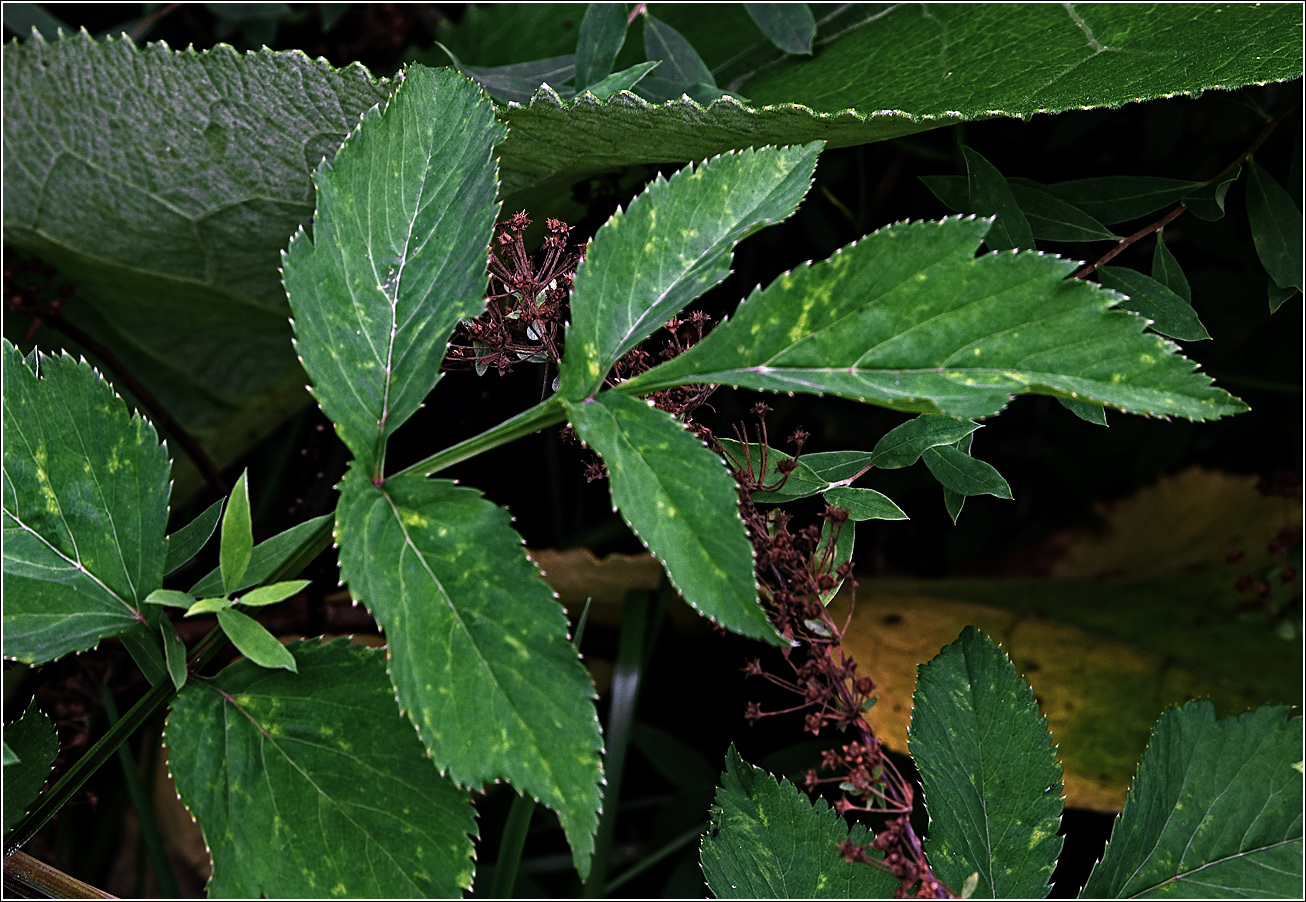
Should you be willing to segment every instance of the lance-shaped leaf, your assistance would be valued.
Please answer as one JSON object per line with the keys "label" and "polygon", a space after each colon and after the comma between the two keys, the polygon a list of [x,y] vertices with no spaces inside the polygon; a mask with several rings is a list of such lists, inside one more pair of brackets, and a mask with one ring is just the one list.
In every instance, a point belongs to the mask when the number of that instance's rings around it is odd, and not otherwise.
{"label": "lance-shaped leaf", "polygon": [[1027,683],[1017,674],[1007,655],[974,627],[967,627],[957,640],[919,670],[911,723],[910,750],[921,774],[930,827],[925,849],[936,874],[952,887],[960,887],[971,874],[979,872],[977,898],[1044,898],[1063,841],[1057,834],[1062,807],[1061,772],[1046,724]]}
{"label": "lance-shaped leaf", "polygon": [[1009,500],[1012,496],[1009,485],[996,469],[989,464],[974,458],[953,445],[941,445],[926,450],[922,456],[931,472],[947,490],[963,496],[986,494]]}
{"label": "lance-shaped leaf", "polygon": [[[256,545],[252,550],[248,566],[232,591],[236,592],[285,575],[297,574],[330,544],[329,521],[331,515],[324,515],[296,525]],[[215,568],[192,587],[189,594],[197,597],[220,594],[224,591],[220,568]]]}
{"label": "lance-shaped leaf", "polygon": [[1269,706],[1217,721],[1209,699],[1166,710],[1154,729],[1134,783],[1102,857],[1090,875],[1082,894],[1084,898],[1163,896],[1182,898],[1297,898],[1301,892],[1303,869],[1302,719],[1285,707]]}
{"label": "lance-shaped leaf", "polygon": [[880,469],[893,469],[914,465],[927,449],[960,441],[980,428],[978,424],[951,417],[927,414],[918,416],[889,431],[877,443],[872,453],[873,464]]}
{"label": "lance-shaped leaf", "polygon": [[1250,161],[1247,194],[1247,211],[1257,254],[1276,285],[1283,288],[1294,287],[1300,290],[1306,287],[1303,271],[1303,252],[1301,240],[1302,215],[1292,197],[1279,183],[1254,161]]}
{"label": "lance-shaped leaf", "polygon": [[663,564],[670,579],[687,602],[705,616],[735,632],[778,645],[784,643],[758,603],[752,548],[737,509],[736,486],[721,461],[671,416],[643,402],[614,392],[605,392],[582,403],[566,402],[568,416],[579,437],[603,459],[608,471],[614,507],[652,554]]}
{"label": "lance-shaped leaf", "polygon": [[812,41],[816,33],[816,22],[807,3],[746,3],[745,7],[753,20],[772,43],[781,50],[791,54],[812,54]]}
{"label": "lance-shaped leaf", "polygon": [[596,234],[575,276],[561,377],[561,394],[571,400],[582,400],[598,391],[611,365],[687,305],[729,275],[733,245],[757,230],[791,215],[809,188],[821,142],[801,146],[744,151],[727,154],[680,171],[666,181],[659,176],[623,213],[619,212]]}
{"label": "lance-shaped leaf", "polygon": [[299,675],[263,669],[250,661],[238,661],[211,679],[191,681],[173,702],[166,726],[169,766],[183,801],[200,823],[214,864],[207,891],[210,897],[308,897],[401,898],[460,895],[472,883],[475,822],[466,794],[436,772],[411,727],[395,709],[392,687],[385,673],[384,652],[338,642],[295,642],[289,646],[299,664]]}
{"label": "lance-shaped leaf", "polygon": [[1192,300],[1191,288],[1185,275],[1177,260],[1167,246],[1163,238],[1163,229],[1157,232],[1157,239],[1154,251],[1151,276],[1155,280],[1163,285],[1190,305]]}
{"label": "lance-shaped leaf", "polygon": [[101,638],[120,633],[145,619],[139,612],[144,598],[161,585],[166,554],[170,462],[151,425],[130,410],[91,366],[68,355],[23,357],[6,339],[3,347],[3,654],[28,663],[42,663],[95,646]]}
{"label": "lance-shaped leaf", "polygon": [[225,499],[219,499],[188,524],[167,537],[166,577],[193,560],[212,535],[222,514]]}
{"label": "lance-shaped leaf", "polygon": [[295,318],[296,347],[314,385],[312,390],[347,446],[373,475],[379,475],[386,438],[415,411],[436,382],[449,335],[460,320],[477,314],[484,308],[485,256],[495,217],[496,164],[489,150],[505,134],[477,86],[452,71],[412,66],[384,112],[370,109],[331,164],[323,163],[315,174],[319,197],[312,241],[300,230],[284,256],[284,280]]}
{"label": "lance-shaped leaf", "polygon": [[579,28],[575,58],[575,86],[578,91],[586,89],[601,82],[612,73],[613,64],[624,43],[628,25],[624,6],[610,3],[591,3],[587,8]]}
{"label": "lance-shaped leaf", "polygon": [[1034,235],[1008,183],[999,170],[977,152],[967,147],[961,147],[967,168],[967,186],[971,211],[996,218],[985,239],[991,250],[1003,250],[1017,248],[1034,249]]}
{"label": "lance-shaped leaf", "polygon": [[1098,271],[1102,285],[1128,296],[1120,302],[1122,307],[1138,313],[1152,320],[1151,329],[1170,338],[1187,341],[1210,339],[1209,334],[1189,302],[1159,281],[1135,270],[1122,267],[1098,266]]}
{"label": "lance-shaped leaf", "polygon": [[863,488],[835,487],[826,492],[823,497],[827,503],[847,510],[851,521],[858,521],[870,519],[887,519],[892,520],[909,519],[905,513],[888,497],[877,491]]}
{"label": "lance-shaped leaf", "polygon": [[557,811],[569,839],[578,871],[588,874],[600,799],[600,737],[591,682],[568,638],[565,613],[526,555],[506,511],[484,499],[478,491],[418,476],[396,476],[377,488],[354,463],[344,481],[336,519],[342,574],[354,598],[366,605],[387,633],[390,674],[401,708],[407,713],[439,768],[465,787],[503,779]]}
{"label": "lance-shaped leaf", "polygon": [[1064,278],[1075,268],[1073,262],[1029,252],[972,257],[989,224],[982,220],[954,217],[938,222],[907,222],[877,231],[822,262],[803,265],[751,294],[734,316],[685,353],[620,385],[621,392],[645,393],[685,383],[718,383],[763,390],[833,394],[900,410],[945,413],[973,420],[999,412],[1015,394],[1034,393],[1093,400],[1130,412],[1205,420],[1247,410],[1246,405],[1217,388],[1176,352],[1174,345],[1144,331],[1144,318],[1112,308],[1117,298],[1096,286]]}

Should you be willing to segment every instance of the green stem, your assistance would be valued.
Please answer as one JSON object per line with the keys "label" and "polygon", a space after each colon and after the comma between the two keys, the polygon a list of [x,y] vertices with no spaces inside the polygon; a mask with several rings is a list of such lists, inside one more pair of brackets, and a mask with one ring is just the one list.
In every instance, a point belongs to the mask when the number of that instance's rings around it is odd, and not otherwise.
{"label": "green stem", "polygon": [[560,399],[555,395],[546,400],[489,430],[441,451],[400,471],[389,478],[420,473],[427,476],[484,452],[564,421],[565,416]]}
{"label": "green stem", "polygon": [[498,860],[496,864],[491,894],[491,898],[511,898],[530,821],[536,805],[535,800],[528,795],[519,795],[514,801],[504,827]]}

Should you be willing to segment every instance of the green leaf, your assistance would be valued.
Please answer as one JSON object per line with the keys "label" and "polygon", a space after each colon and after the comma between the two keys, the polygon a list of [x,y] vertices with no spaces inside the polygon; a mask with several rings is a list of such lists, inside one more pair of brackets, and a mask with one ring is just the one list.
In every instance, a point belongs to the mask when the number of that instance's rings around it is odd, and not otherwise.
{"label": "green leaf", "polygon": [[151,593],[145,600],[145,604],[159,605],[183,608],[189,608],[198,601],[192,594],[174,590],[158,589]]}
{"label": "green leaf", "polygon": [[57,40],[60,36],[60,28],[69,33],[73,31],[64,22],[47,11],[41,3],[5,3],[3,11],[4,27],[23,38],[27,38],[34,28],[46,40]]}
{"label": "green leaf", "polygon": [[624,43],[627,27],[627,19],[624,4],[604,3],[589,3],[580,25],[575,57],[575,87],[579,91],[598,85],[612,73],[613,64]]}
{"label": "green leaf", "polygon": [[1279,287],[1274,283],[1273,279],[1269,279],[1267,283],[1267,296],[1269,304],[1269,309],[1272,314],[1286,301],[1300,292],[1296,289],[1291,287],[1284,289]]}
{"label": "green leaf", "polygon": [[879,469],[892,469],[910,466],[916,463],[927,449],[941,445],[953,444],[970,435],[980,428],[979,424],[951,417],[927,414],[918,416],[894,428],[879,440],[871,454],[875,467]]}
{"label": "green leaf", "polygon": [[[814,566],[824,573],[835,574],[837,569],[852,558],[855,540],[855,521],[851,518],[840,526],[836,536],[834,526],[828,521],[823,522],[820,540],[814,554]],[[844,581],[837,578],[829,590],[820,593],[820,601],[827,606],[837,594]]]}
{"label": "green leaf", "polygon": [[479,787],[485,782],[504,779],[557,811],[570,843],[578,872],[588,874],[600,799],[600,736],[593,702],[594,688],[567,636],[566,615],[528,558],[505,510],[489,502],[474,490],[416,476],[394,476],[378,488],[354,463],[345,478],[336,517],[342,576],[354,598],[368,607],[386,632],[395,694],[439,768],[461,785]]}
{"label": "green leaf", "polygon": [[961,150],[968,170],[968,193],[973,212],[997,217],[985,237],[985,242],[992,251],[1020,248],[1032,251],[1035,247],[1033,234],[1006,180],[994,166],[971,148],[962,146]]}
{"label": "green leaf", "polygon": [[662,77],[680,85],[702,84],[715,86],[715,79],[694,48],[681,33],[652,15],[645,13],[644,38],[647,60],[663,62],[659,72]]}
{"label": "green leaf", "polygon": [[1201,182],[1155,177],[1113,176],[1074,180],[1040,186],[1042,190],[1078,208],[1107,226],[1136,219],[1177,203],[1180,199],[1203,186]]}
{"label": "green leaf", "polygon": [[822,479],[831,484],[849,482],[869,467],[872,462],[872,453],[855,451],[837,451],[804,454],[801,459],[801,463]]}
{"label": "green leaf", "polygon": [[926,852],[936,874],[951,886],[960,887],[972,873],[979,871],[976,898],[1044,898],[1063,842],[1057,834],[1062,806],[1062,775],[1046,723],[1027,683],[1019,676],[1006,654],[973,626],[919,670],[911,720],[910,749],[921,775],[925,802],[930,818]]}
{"label": "green leaf", "polygon": [[576,402],[596,393],[614,363],[683,308],[729,275],[733,246],[757,230],[789,217],[810,187],[820,143],[805,146],[741,151],[683,169],[667,180],[659,177],[631,203],[625,213],[618,212],[596,233],[576,274],[566,338],[566,354],[561,366],[561,395]]}
{"label": "green leaf", "polygon": [[185,617],[214,613],[233,608],[235,604],[233,600],[223,597],[211,597],[195,601],[187,610]]}
{"label": "green leaf", "polygon": [[385,111],[370,110],[330,164],[324,163],[315,175],[319,198],[313,239],[298,231],[283,258],[285,284],[294,313],[295,345],[314,384],[313,392],[344,442],[373,477],[380,476],[386,440],[418,407],[437,381],[448,338],[457,323],[484,310],[485,254],[498,208],[494,199],[496,168],[490,149],[505,133],[475,86],[452,71],[411,66]]}
{"label": "green leaf", "polygon": [[736,485],[717,456],[710,452],[674,418],[642,401],[613,392],[606,392],[581,403],[564,402],[571,422],[581,440],[602,457],[608,471],[613,504],[644,545],[663,564],[670,579],[686,601],[702,615],[737,633],[777,645],[785,644],[758,603],[752,548],[737,509]]}
{"label": "green leaf", "polygon": [[629,90],[635,86],[659,65],[657,61],[640,63],[608,76],[596,83],[588,87],[584,90],[598,100],[606,100],[619,91]]}
{"label": "green leaf", "polygon": [[[1007,180],[1009,191],[1025,217],[1034,238],[1049,241],[1086,241],[1111,240],[1119,238],[1088,214],[1050,193],[1037,183],[1024,179]],[[970,191],[966,176],[927,176],[920,179],[938,198],[952,209],[962,212],[985,212],[972,204]]]}
{"label": "green leaf", "polygon": [[20,760],[18,756],[10,747],[6,740],[3,744],[3,764],[7,766],[8,765],[19,763]]}
{"label": "green leaf", "polygon": [[[3,831],[7,834],[20,820],[28,808],[38,797],[49,775],[58,750],[58,738],[53,724],[48,716],[36,708],[36,703],[33,698],[22,717],[4,726],[4,739],[6,754],[4,773],[3,816]],[[15,760],[10,761],[9,754],[15,755]]]}
{"label": "green leaf", "polygon": [[[477,67],[465,65],[447,48],[437,42],[437,46],[447,54],[456,70],[482,86],[494,97],[506,102],[525,103],[544,84],[559,86],[575,76],[575,55],[566,55],[495,67]],[[570,89],[558,88],[569,95],[573,93]]]}
{"label": "green leaf", "polygon": [[188,669],[186,663],[186,646],[172,622],[166,617],[160,619],[160,625],[165,653],[167,672],[177,691],[181,691],[188,679]]}
{"label": "green leaf", "polygon": [[1191,305],[1191,288],[1179,264],[1164,242],[1161,231],[1157,231],[1157,240],[1153,255],[1152,278]]}
{"label": "green leaf", "polygon": [[870,489],[843,487],[835,487],[824,493],[826,502],[849,511],[849,520],[858,521],[873,519],[904,520],[909,518],[891,499],[879,492]]}
{"label": "green leaf", "polygon": [[1191,213],[1201,219],[1213,222],[1223,217],[1225,210],[1225,198],[1230,187],[1237,179],[1241,171],[1241,165],[1213,182],[1204,184],[1195,191],[1183,197],[1183,201]]}
{"label": "green leaf", "polygon": [[96,646],[101,638],[121,633],[144,619],[138,611],[145,596],[161,585],[166,552],[165,538],[169,493],[169,460],[152,426],[130,410],[90,365],[66,355],[48,356],[35,352],[25,360],[7,339],[0,344],[3,360],[3,654],[26,663],[42,663]]}
{"label": "green leaf", "polygon": [[838,843],[849,841],[866,847],[873,839],[872,834],[860,824],[848,825],[822,798],[813,802],[787,780],[776,778],[742,760],[732,743],[726,755],[726,767],[711,810],[711,826],[701,845],[701,865],[708,887],[717,898],[791,899],[796,898],[890,898],[898,885],[896,878],[871,865],[844,861]]}
{"label": "green leaf", "polygon": [[811,54],[817,26],[807,3],[745,3],[749,15],[770,41],[781,50],[790,54]]}
{"label": "green leaf", "polygon": [[[330,539],[329,533],[324,541],[320,536],[320,529],[331,515],[324,515],[299,524],[254,546],[245,574],[232,591],[237,592],[275,578],[280,574],[291,575],[297,573],[324,550]],[[196,596],[222,594],[224,590],[220,570],[214,569],[191,588],[189,595]]]}
{"label": "green leaf", "polygon": [[192,681],[172,704],[165,731],[170,765],[181,798],[201,823],[214,866],[207,890],[211,897],[321,897],[390,898],[458,896],[472,885],[474,817],[466,794],[438,775],[408,723],[396,711],[382,651],[337,642],[293,642],[290,647],[300,667],[298,675],[262,669],[250,661],[238,661],[213,678]]}
{"label": "green leaf", "polygon": [[219,499],[188,524],[167,537],[167,554],[165,566],[165,576],[170,575],[191,561],[202,549],[214,532],[223,511],[224,499]]}
{"label": "green leaf", "polygon": [[310,580],[293,580],[255,588],[237,599],[237,603],[248,606],[264,606],[278,603],[297,594],[310,584]]}
{"label": "green leaf", "polygon": [[[4,238],[6,245],[43,257],[76,287],[77,302],[63,312],[64,319],[97,338],[206,449],[223,468],[305,403],[304,378],[289,344],[288,310],[277,270],[279,254],[292,232],[313,215],[310,173],[323,157],[331,155],[365,110],[390,95],[394,83],[375,79],[359,65],[340,69],[296,51],[238,53],[229,46],[171,51],[162,43],[139,49],[122,37],[96,43],[84,32],[50,42],[31,40],[4,48]],[[178,462],[176,496],[201,482],[196,469]]]}
{"label": "green leaf", "polygon": [[1083,891],[1082,897],[1166,896],[1186,898],[1298,897],[1303,879],[1302,778],[1295,766],[1302,758],[1302,719],[1285,706],[1268,706],[1216,721],[1211,701],[1204,699],[1166,710],[1155,727],[1121,815],[1117,819],[1103,857],[1094,868]]}
{"label": "green leaf", "polygon": [[1253,239],[1258,255],[1267,272],[1278,287],[1302,289],[1306,287],[1303,277],[1302,214],[1289,193],[1253,159],[1249,164],[1249,181],[1246,194],[1247,211]]}
{"label": "green leaf", "polygon": [[216,610],[218,621],[224,632],[240,652],[259,666],[272,669],[281,668],[297,673],[298,669],[294,656],[269,632],[252,618],[240,612],[228,608]]}
{"label": "green leaf", "polygon": [[1102,405],[1075,399],[1057,398],[1061,405],[1081,419],[1096,425],[1107,426],[1105,409]]}
{"label": "green leaf", "polygon": [[220,566],[224,594],[231,594],[244,575],[250,560],[253,546],[252,523],[248,496],[247,475],[246,471],[241,474],[234,486],[223,516],[220,544]]}
{"label": "green leaf", "polygon": [[166,618],[150,617],[150,613],[159,613],[146,608],[143,612],[146,617],[146,622],[139,622],[117,636],[147,680],[153,685],[161,681],[168,673],[160,637],[151,624]]}
{"label": "green leaf", "polygon": [[[811,496],[823,491],[829,483],[805,465],[805,456],[786,477],[779,471],[779,464],[792,459],[789,454],[755,443],[743,444],[737,441],[728,439],[718,439],[719,444],[729,456],[728,463],[732,470],[748,470],[750,466],[755,477],[760,478],[763,485],[776,485],[784,478],[783,486],[779,490],[771,492],[759,491],[752,495],[753,501],[761,503],[777,503]],[[765,473],[761,473],[764,459],[766,464]]]}
{"label": "green leaf", "polygon": [[929,470],[947,490],[966,496],[986,494],[1009,500],[1013,497],[1008,484],[995,468],[983,461],[977,459],[951,445],[942,445],[927,449],[922,456]]}
{"label": "green leaf", "polygon": [[1157,280],[1129,268],[1100,266],[1097,270],[1102,285],[1124,295],[1120,305],[1150,319],[1152,330],[1171,338],[1188,341],[1210,339],[1209,334],[1198,318],[1190,303]]}
{"label": "green leaf", "polygon": [[987,227],[986,221],[954,217],[940,222],[908,222],[886,227],[835,253],[828,261],[796,267],[741,303],[735,315],[686,352],[620,385],[621,392],[646,393],[681,384],[714,383],[771,391],[827,393],[905,411],[944,413],[973,420],[999,412],[1014,395],[1027,392],[1093,400],[1129,412],[1207,419],[1244,411],[1246,406],[1210,384],[1168,341],[1143,333],[1145,319],[1110,308],[1117,300],[1097,286],[1066,278],[1075,263],[1034,253],[972,256]]}
{"label": "green leaf", "polygon": [[951,520],[955,525],[964,506],[966,495],[945,488],[943,492],[946,510]]}

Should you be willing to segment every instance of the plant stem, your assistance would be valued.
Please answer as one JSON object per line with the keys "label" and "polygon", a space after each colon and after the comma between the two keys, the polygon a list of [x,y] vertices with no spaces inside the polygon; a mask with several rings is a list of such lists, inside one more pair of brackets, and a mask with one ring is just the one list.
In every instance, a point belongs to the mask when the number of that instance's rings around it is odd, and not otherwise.
{"label": "plant stem", "polygon": [[545,401],[478,435],[445,449],[402,470],[390,477],[421,473],[427,476],[479,454],[564,421],[565,415],[559,397],[555,395]]}
{"label": "plant stem", "polygon": [[20,851],[5,854],[3,873],[4,897],[9,898],[61,898],[66,899],[83,898],[96,899],[100,898],[111,899],[115,897],[95,887],[85,883]]}
{"label": "plant stem", "polygon": [[514,801],[504,828],[490,896],[496,898],[511,898],[530,821],[536,805],[535,800],[528,795],[519,795]]}

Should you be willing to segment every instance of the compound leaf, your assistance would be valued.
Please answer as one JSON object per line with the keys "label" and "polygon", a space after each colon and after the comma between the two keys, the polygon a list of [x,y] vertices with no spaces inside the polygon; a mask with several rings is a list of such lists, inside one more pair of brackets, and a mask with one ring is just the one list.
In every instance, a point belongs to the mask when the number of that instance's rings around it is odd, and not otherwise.
{"label": "compound leaf", "polygon": [[1120,305],[1152,320],[1151,329],[1170,338],[1188,341],[1210,339],[1209,334],[1189,302],[1159,281],[1134,270],[1122,267],[1098,266],[1098,271],[1102,285],[1126,296]]}
{"label": "compound leaf", "polygon": [[1083,898],[1156,897],[1201,898],[1300,897],[1303,876],[1302,779],[1298,764],[1302,759],[1302,719],[1283,706],[1265,706],[1238,716],[1216,720],[1211,701],[1204,699],[1166,710],[1157,723],[1122,812],[1116,822],[1104,854],[1091,873],[1082,894]]}
{"label": "compound leaf", "polygon": [[13,722],[5,725],[3,733],[6,752],[12,751],[16,756],[15,762],[6,758],[3,775],[3,830],[6,834],[17,825],[29,806],[37,799],[49,775],[58,750],[58,740],[55,728],[49,717],[37,708],[34,698],[23,715]]}
{"label": "compound leaf", "polygon": [[621,384],[617,390],[642,394],[686,383],[717,383],[762,390],[832,394],[905,411],[943,413],[973,420],[999,412],[1015,394],[1034,393],[1091,400],[1130,412],[1205,420],[1245,411],[1246,405],[1222,391],[1163,339],[1144,333],[1145,319],[1113,307],[1116,297],[1094,285],[1066,279],[1075,263],[1030,252],[972,257],[989,224],[982,220],[954,217],[938,222],[908,222],[886,227],[835,253],[828,261],[800,266],[750,295],[732,317],[683,354]]}
{"label": "compound leaf", "polygon": [[1046,724],[1029,686],[1018,674],[1005,653],[974,627],[966,627],[958,639],[919,669],[911,721],[910,750],[922,776],[923,792],[930,821],[926,852],[939,878],[957,888],[974,872],[980,873],[975,898],[1043,898],[1063,842],[1057,834],[1062,806],[1060,769]]}
{"label": "compound leaf", "polygon": [[526,555],[507,512],[471,489],[414,475],[392,477],[379,488],[354,463],[345,477],[336,516],[342,575],[354,598],[367,606],[387,633],[390,672],[398,699],[439,768],[465,787],[502,778],[557,811],[571,844],[576,866],[583,876],[588,873],[600,799],[600,736],[593,702],[594,688],[568,638],[565,613]]}
{"label": "compound leaf", "polygon": [[95,646],[101,638],[118,634],[145,620],[140,609],[145,597],[161,586],[166,557],[170,462],[151,425],[130,410],[90,365],[65,354],[50,357],[38,352],[24,360],[16,347],[3,340],[3,654],[27,663],[42,663]]}
{"label": "compound leaf", "polygon": [[289,647],[300,666],[299,675],[264,669],[249,661],[237,661],[212,679],[192,679],[171,705],[165,736],[178,793],[201,824],[213,862],[209,897],[309,897],[400,898],[459,895],[472,884],[475,820],[466,794],[436,772],[411,727],[396,710],[382,651],[337,642],[293,642]]}
{"label": "compound leaf", "polygon": [[1306,288],[1306,283],[1303,279],[1303,251],[1301,239],[1302,214],[1287,191],[1261,167],[1253,161],[1249,161],[1249,183],[1247,189],[1247,212],[1257,253],[1271,278],[1279,288],[1294,287],[1299,290]]}
{"label": "compound leaf", "polygon": [[436,382],[449,335],[459,321],[484,309],[485,255],[495,219],[496,164],[490,150],[504,133],[477,86],[452,71],[410,66],[385,111],[370,109],[333,160],[317,169],[318,204],[312,241],[301,229],[283,257],[285,285],[294,312],[295,345],[314,384],[312,391],[350,451],[375,476],[380,474],[386,440],[419,406]]}
{"label": "compound leaf", "polygon": [[874,838],[863,825],[846,823],[822,798],[814,802],[786,779],[780,780],[742,760],[732,743],[727,753],[725,770],[711,810],[711,827],[701,846],[701,865],[708,887],[717,898],[791,899],[796,898],[890,898],[898,885],[896,878],[871,865],[845,861],[838,847],[841,842],[867,846]]}
{"label": "compound leaf", "polygon": [[670,579],[687,602],[705,616],[738,633],[778,645],[784,643],[758,603],[752,548],[737,509],[736,485],[719,459],[673,418],[641,401],[615,392],[605,392],[581,403],[565,402],[569,418],[579,437],[603,459],[608,471],[613,504],[650,552],[663,564]]}
{"label": "compound leaf", "polygon": [[731,153],[681,170],[668,181],[659,176],[623,213],[619,212],[595,235],[576,274],[566,338],[566,354],[561,367],[561,395],[576,402],[597,392],[613,364],[687,305],[729,275],[734,244],[761,228],[789,217],[810,187],[820,141],[799,147],[769,148]]}

